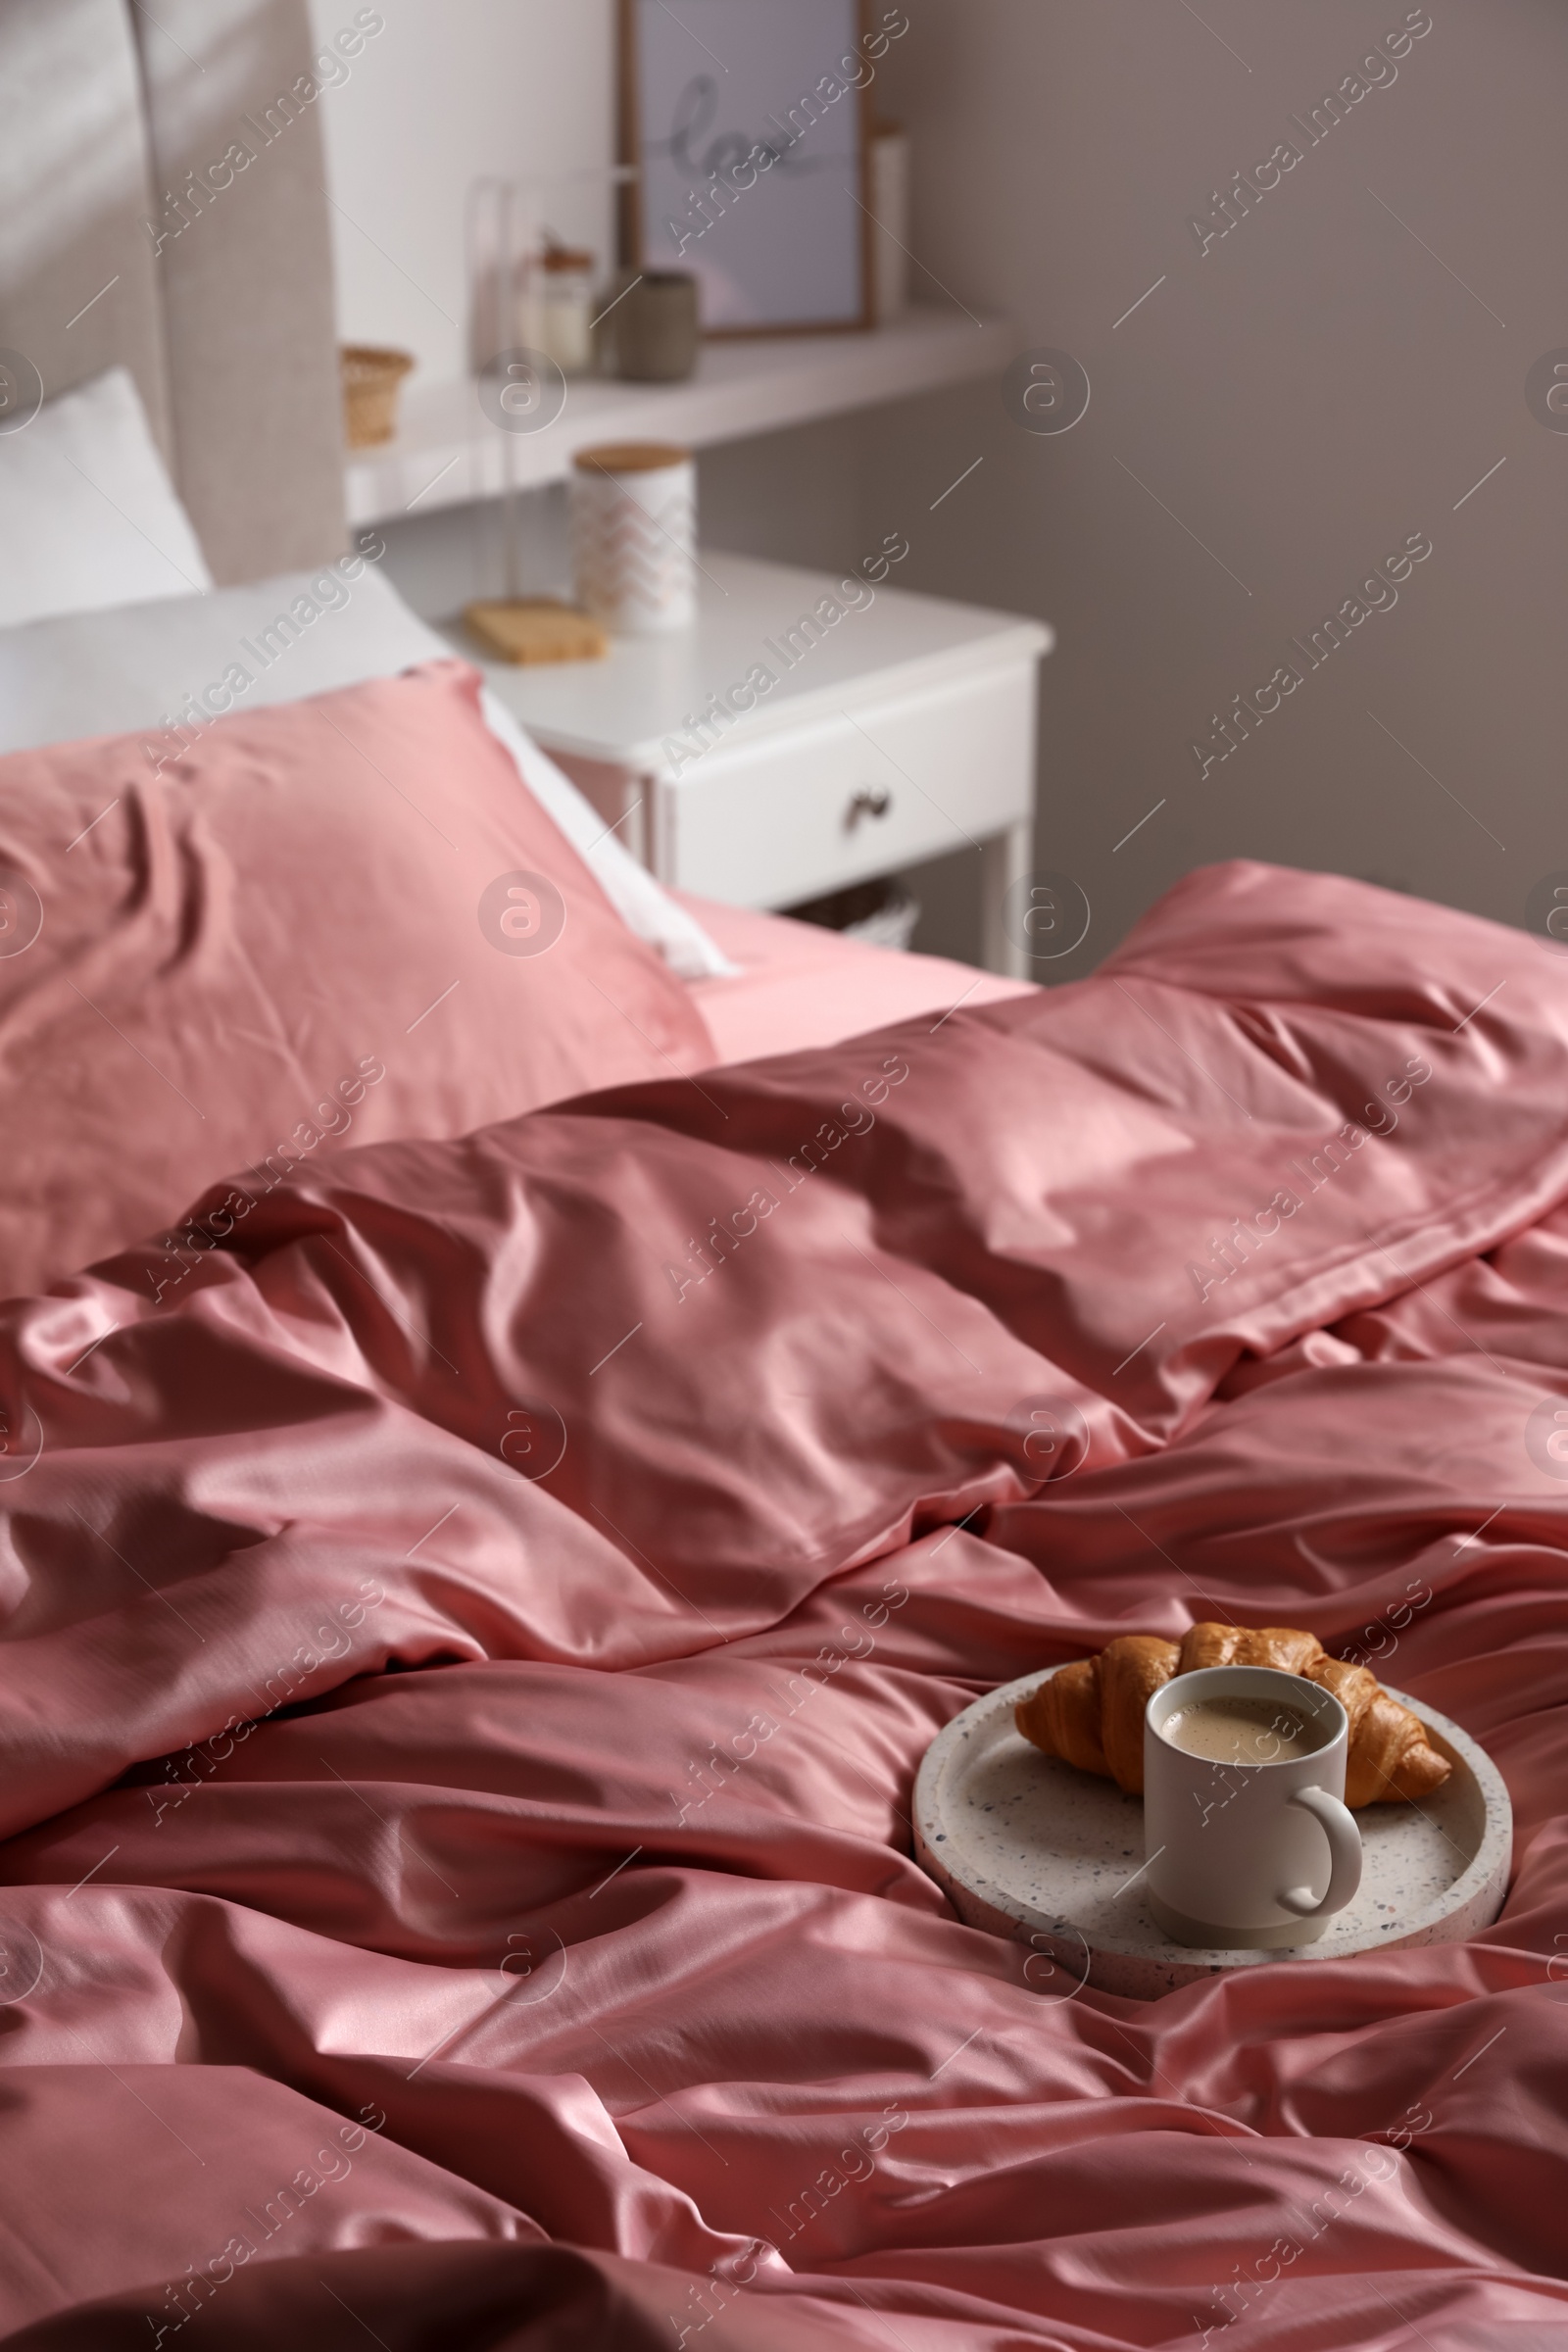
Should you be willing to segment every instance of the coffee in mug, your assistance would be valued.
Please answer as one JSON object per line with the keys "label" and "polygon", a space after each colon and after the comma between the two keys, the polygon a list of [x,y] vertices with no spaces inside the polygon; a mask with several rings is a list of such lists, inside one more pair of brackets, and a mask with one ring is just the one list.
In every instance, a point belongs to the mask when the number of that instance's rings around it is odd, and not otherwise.
{"label": "coffee in mug", "polygon": [[1195,1699],[1165,1717],[1159,1736],[1188,1754],[1219,1763],[1259,1764],[1315,1754],[1326,1742],[1318,1724],[1301,1710],[1261,1698],[1229,1693]]}
{"label": "coffee in mug", "polygon": [[1281,1949],[1309,1943],[1357,1891],[1362,1866],[1361,1835],[1344,1799],[1348,1719],[1337,1696],[1277,1669],[1226,1665],[1179,1674],[1150,1696],[1144,1722],[1147,1900],[1157,1924],[1178,1943],[1207,1949]]}

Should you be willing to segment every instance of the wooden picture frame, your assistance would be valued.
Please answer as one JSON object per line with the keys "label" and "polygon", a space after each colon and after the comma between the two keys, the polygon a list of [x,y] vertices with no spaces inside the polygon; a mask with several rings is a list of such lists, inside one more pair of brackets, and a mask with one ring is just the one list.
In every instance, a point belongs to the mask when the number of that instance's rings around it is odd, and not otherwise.
{"label": "wooden picture frame", "polygon": [[[637,174],[621,190],[620,234],[623,264],[643,271],[689,270],[699,281],[705,338],[867,331],[873,325],[873,236],[869,182],[876,59],[871,57],[871,0],[683,0],[673,13],[655,0],[618,0],[618,152]],[[867,75],[858,85],[842,68],[862,62]]]}

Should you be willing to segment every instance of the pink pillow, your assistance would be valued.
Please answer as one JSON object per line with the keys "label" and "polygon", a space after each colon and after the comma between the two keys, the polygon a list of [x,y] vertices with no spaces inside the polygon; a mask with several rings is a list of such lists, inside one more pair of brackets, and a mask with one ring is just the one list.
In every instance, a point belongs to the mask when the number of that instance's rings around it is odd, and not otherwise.
{"label": "pink pillow", "polygon": [[231,1175],[256,1199],[342,1139],[447,1138],[579,1092],[691,1071],[715,1058],[703,1019],[681,984],[624,925],[479,717],[477,673],[454,660],[301,702],[225,717],[155,773],[158,747],[122,735],[0,758],[0,1092],[6,1165],[0,1191],[0,1293],[30,1290],[173,1221],[211,1181]]}

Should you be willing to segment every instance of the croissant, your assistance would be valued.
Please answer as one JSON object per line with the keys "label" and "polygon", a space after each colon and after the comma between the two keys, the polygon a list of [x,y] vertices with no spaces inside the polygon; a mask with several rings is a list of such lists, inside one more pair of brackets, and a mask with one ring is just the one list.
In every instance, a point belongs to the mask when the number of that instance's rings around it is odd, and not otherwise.
{"label": "croissant", "polygon": [[1113,1779],[1126,1793],[1141,1793],[1144,1787],[1144,1714],[1151,1694],[1177,1674],[1224,1664],[1255,1665],[1298,1675],[1337,1696],[1348,1716],[1346,1802],[1353,1811],[1379,1800],[1416,1800],[1429,1794],[1448,1779],[1451,1764],[1428,1743],[1421,1720],[1388,1694],[1367,1669],[1330,1657],[1311,1634],[1287,1628],[1249,1629],[1207,1623],[1192,1626],[1180,1643],[1146,1635],[1119,1636],[1097,1656],[1071,1662],[1043,1682],[1015,1708],[1016,1729],[1039,1749],[1089,1772]]}

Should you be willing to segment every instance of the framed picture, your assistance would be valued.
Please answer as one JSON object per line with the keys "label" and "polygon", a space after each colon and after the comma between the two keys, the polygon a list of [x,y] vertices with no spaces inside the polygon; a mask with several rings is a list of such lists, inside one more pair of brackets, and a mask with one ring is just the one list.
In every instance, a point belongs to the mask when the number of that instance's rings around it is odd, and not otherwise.
{"label": "framed picture", "polygon": [[637,270],[689,271],[699,282],[703,331],[717,336],[855,329],[870,326],[872,222],[867,200],[872,83],[890,35],[872,30],[867,0],[619,0],[621,161],[637,173],[623,194],[623,258]]}

